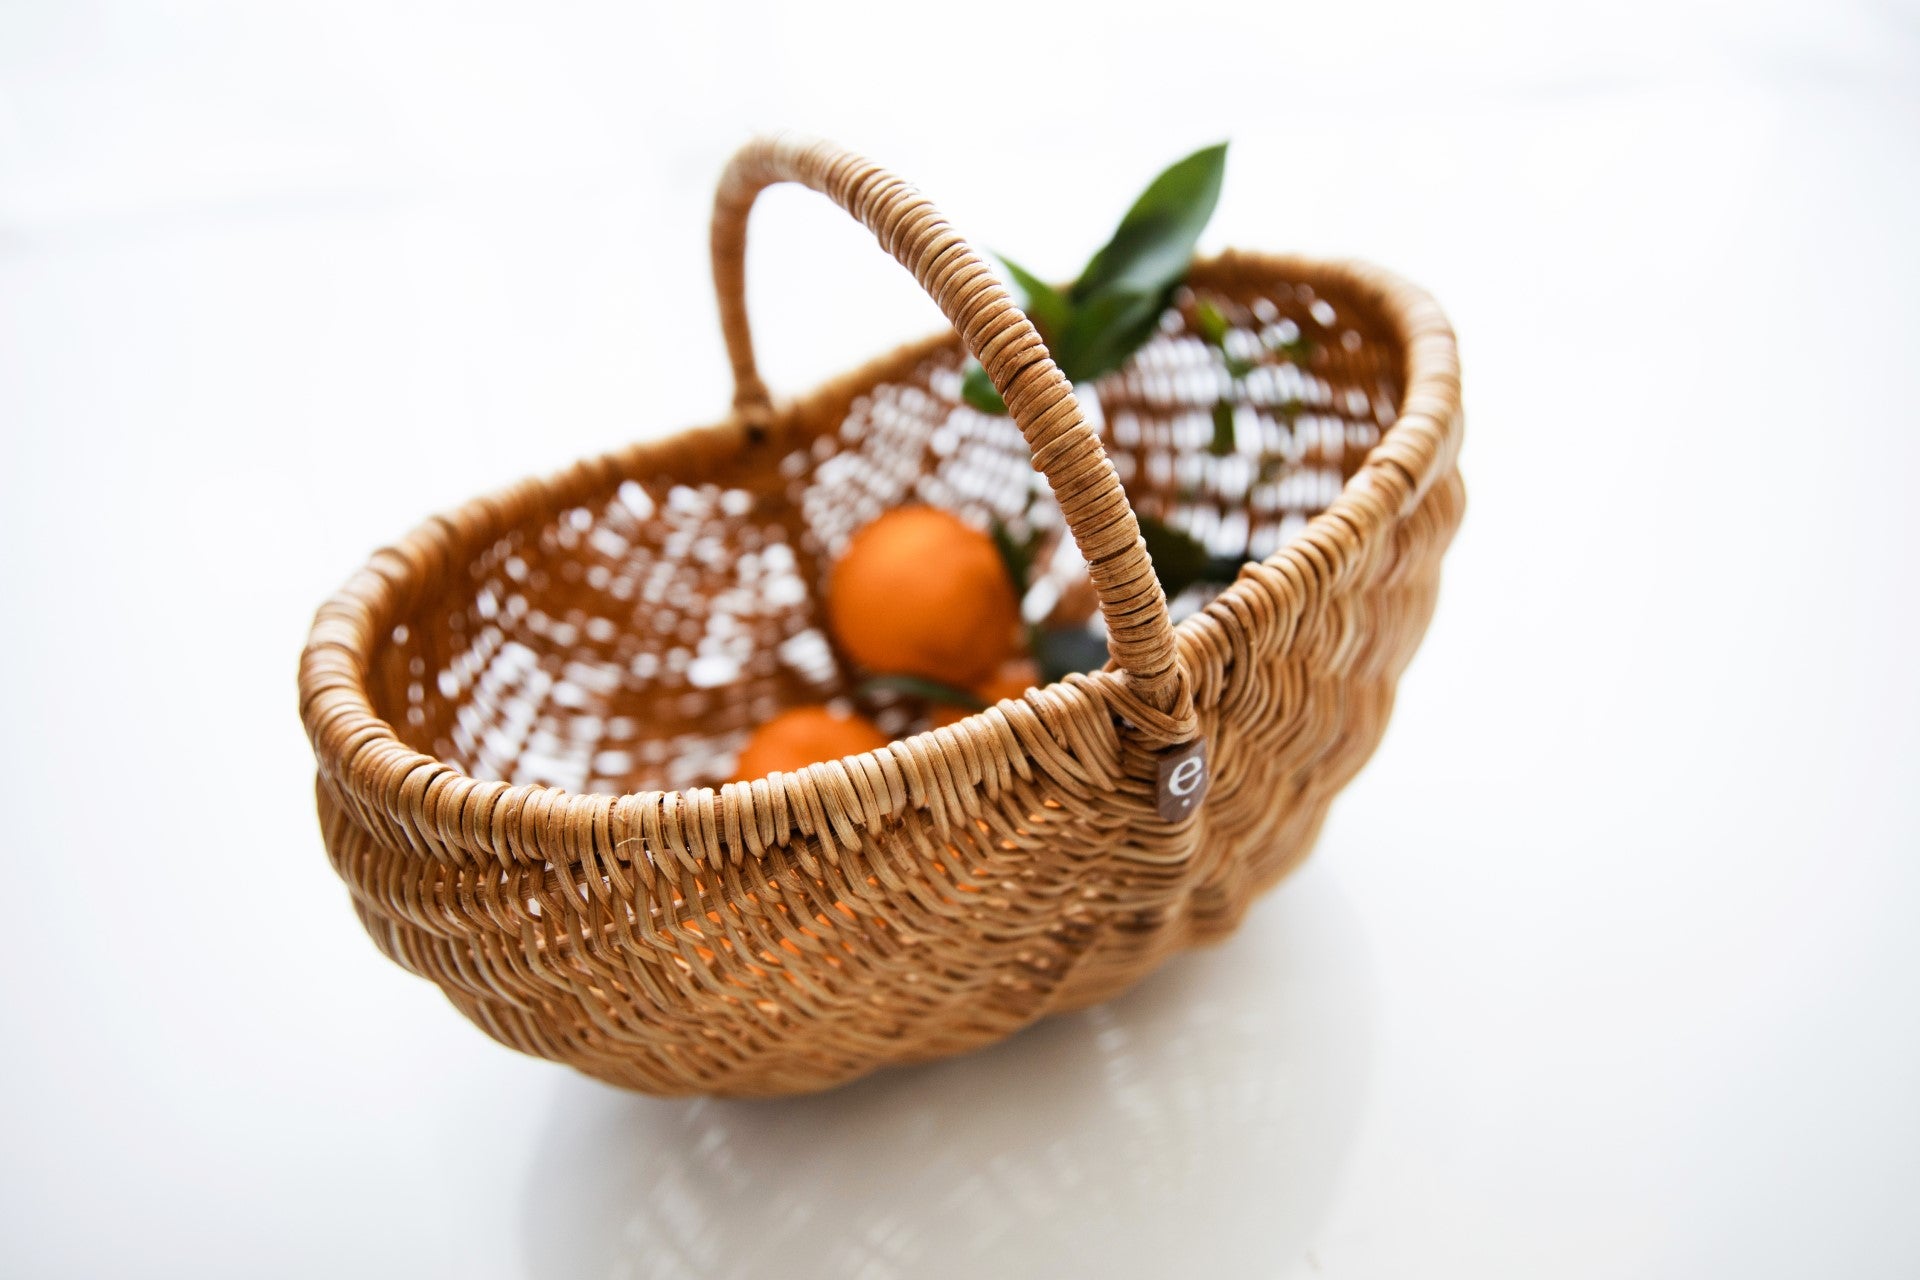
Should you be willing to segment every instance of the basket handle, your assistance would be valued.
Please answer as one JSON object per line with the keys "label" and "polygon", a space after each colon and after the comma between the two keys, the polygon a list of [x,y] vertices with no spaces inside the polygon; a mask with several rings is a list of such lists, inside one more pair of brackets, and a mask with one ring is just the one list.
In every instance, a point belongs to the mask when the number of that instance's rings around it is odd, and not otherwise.
{"label": "basket handle", "polygon": [[1131,686],[1123,710],[1146,737],[1167,745],[1193,736],[1194,715],[1187,673],[1179,662],[1168,608],[1129,501],[1095,432],[1088,425],[1070,384],[1055,365],[1035,329],[986,265],[924,196],[882,167],[846,149],[821,141],[778,136],[755,139],[735,154],[718,185],[711,227],[713,269],[722,327],[735,379],[734,411],[742,421],[764,423],[773,416],[770,395],[756,368],[744,291],[747,220],[759,192],[780,182],[796,182],[828,197],[867,228],[932,297],[1007,403],[1090,571],[1108,632],[1110,653]]}

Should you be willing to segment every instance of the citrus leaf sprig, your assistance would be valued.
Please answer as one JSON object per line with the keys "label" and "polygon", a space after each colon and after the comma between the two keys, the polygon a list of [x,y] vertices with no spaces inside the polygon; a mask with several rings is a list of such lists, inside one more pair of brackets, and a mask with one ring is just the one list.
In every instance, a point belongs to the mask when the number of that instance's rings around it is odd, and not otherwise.
{"label": "citrus leaf sprig", "polygon": [[[1057,366],[1072,383],[1093,380],[1119,367],[1152,336],[1177,287],[1185,280],[1199,236],[1218,205],[1228,145],[1224,142],[1199,150],[1164,170],[1137,199],[1107,243],[1089,261],[1076,282],[1061,291],[1002,254],[998,255]],[[984,413],[1006,414],[1006,404],[979,363],[970,360],[962,381],[962,398]]]}

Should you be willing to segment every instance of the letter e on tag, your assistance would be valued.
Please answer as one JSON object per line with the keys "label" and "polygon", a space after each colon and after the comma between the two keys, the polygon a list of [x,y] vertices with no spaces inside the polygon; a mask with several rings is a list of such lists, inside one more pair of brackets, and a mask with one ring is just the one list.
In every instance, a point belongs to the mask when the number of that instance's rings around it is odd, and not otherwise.
{"label": "letter e on tag", "polygon": [[1161,819],[1168,822],[1181,821],[1192,813],[1206,793],[1210,782],[1205,739],[1197,739],[1191,742],[1167,749],[1158,758],[1157,812]]}

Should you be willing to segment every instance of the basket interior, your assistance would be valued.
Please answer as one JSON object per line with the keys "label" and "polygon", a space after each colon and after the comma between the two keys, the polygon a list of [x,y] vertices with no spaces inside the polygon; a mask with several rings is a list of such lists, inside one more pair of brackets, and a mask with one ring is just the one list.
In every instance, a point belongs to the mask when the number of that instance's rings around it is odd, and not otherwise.
{"label": "basket interior", "polygon": [[[856,530],[888,508],[915,501],[951,509],[982,525],[995,518],[1042,533],[1041,572],[1027,609],[1043,614],[1078,575],[1079,561],[1012,420],[982,414],[959,399],[963,355],[952,341],[890,370],[854,398],[818,396],[794,407],[794,447],[750,457],[723,483],[664,475],[633,475],[590,504],[557,511],[476,548],[444,594],[420,601],[375,657],[369,682],[376,709],[408,744],[480,778],[616,793],[721,784],[750,729],[786,705],[844,698],[853,682],[823,630],[817,603],[828,568]],[[1403,356],[1389,330],[1360,301],[1218,265],[1198,267],[1156,336],[1128,365],[1081,395],[1136,509],[1193,535],[1219,556],[1269,556],[1331,502],[1399,411]],[[906,697],[868,710],[895,736],[925,728],[927,707]],[[1204,298],[1230,322],[1222,349],[1197,335],[1197,307]],[[1231,405],[1237,450],[1224,457],[1210,451],[1219,402]],[[1235,379],[1227,361],[1265,351],[1268,362]],[[1176,619],[1206,603],[1197,588],[1173,603]]]}

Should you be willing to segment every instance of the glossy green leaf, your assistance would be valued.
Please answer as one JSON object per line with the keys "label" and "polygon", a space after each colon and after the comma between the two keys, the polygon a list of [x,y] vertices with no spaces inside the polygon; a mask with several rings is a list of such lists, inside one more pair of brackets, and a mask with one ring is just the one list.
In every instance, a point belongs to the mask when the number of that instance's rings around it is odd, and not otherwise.
{"label": "glossy green leaf", "polygon": [[1214,212],[1220,194],[1228,146],[1225,142],[1202,149],[1175,163],[1159,175],[1133,205],[1107,244],[1093,257],[1067,296],[1077,305],[1109,292],[1159,297],[1185,278],[1199,236]]}
{"label": "glossy green leaf", "polygon": [[1003,254],[996,254],[1012,281],[1023,295],[1023,309],[1049,344],[1067,327],[1072,308],[1067,296]]}
{"label": "glossy green leaf", "polygon": [[1093,380],[1120,367],[1154,332],[1167,302],[1163,296],[1112,292],[1100,295],[1077,305],[1053,355],[1070,381],[1081,382]]}
{"label": "glossy green leaf", "polygon": [[986,414],[1002,416],[1008,413],[1007,406],[984,369],[977,361],[970,361],[963,375],[961,390],[962,396],[966,403]]}
{"label": "glossy green leaf", "polygon": [[[1228,144],[1222,143],[1194,153],[1162,172],[1133,205],[1107,244],[1093,257],[1077,283],[1062,292],[1004,255],[1000,258],[1012,283],[1024,294],[1024,305],[1065,377],[1076,383],[1094,380],[1121,367],[1156,331],[1174,290],[1186,275],[1197,240],[1218,202]],[[1006,404],[977,362],[969,362],[962,381],[962,399],[982,413],[1006,414]],[[1216,307],[1206,303],[1217,324],[1216,343],[1223,340],[1228,326]]]}

